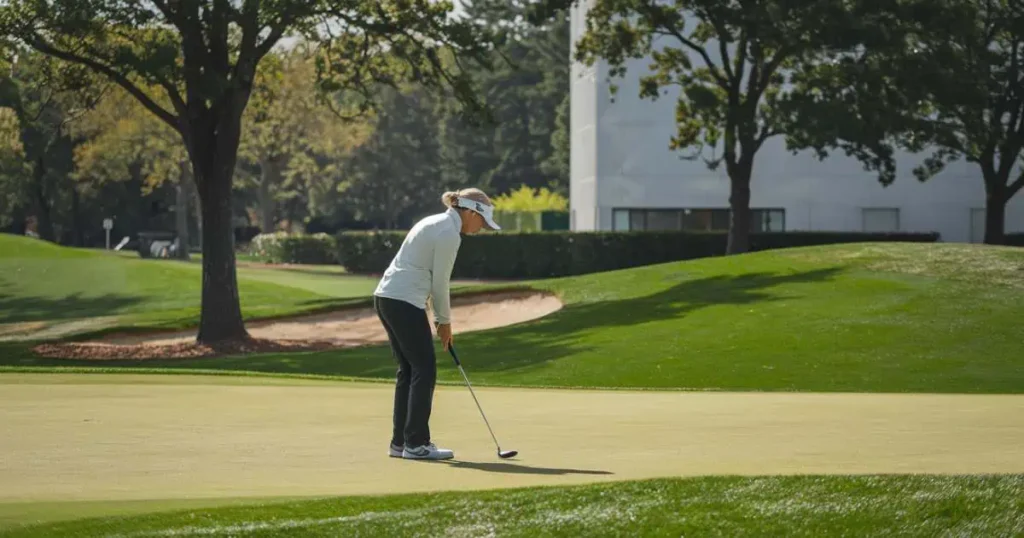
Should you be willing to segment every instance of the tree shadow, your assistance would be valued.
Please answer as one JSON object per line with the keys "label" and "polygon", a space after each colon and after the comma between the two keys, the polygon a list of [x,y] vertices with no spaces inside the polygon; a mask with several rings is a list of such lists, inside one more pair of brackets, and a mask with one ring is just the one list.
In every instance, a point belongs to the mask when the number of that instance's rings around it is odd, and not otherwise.
{"label": "tree shadow", "polygon": [[[704,308],[725,305],[747,305],[799,298],[791,289],[787,293],[772,288],[789,284],[821,282],[832,279],[842,270],[837,267],[785,274],[769,273],[754,273],[731,276],[717,276],[683,281],[653,294],[632,298],[571,305],[551,315],[529,323],[467,335],[463,339],[468,344],[460,359],[469,359],[475,370],[496,372],[538,364],[594,349],[593,340],[582,337],[586,333],[592,334],[604,328],[638,326],[657,321],[682,318]],[[643,351],[649,351],[652,345],[642,345]]]}
{"label": "tree shadow", "polygon": [[567,475],[571,474],[586,475],[613,475],[614,473],[608,471],[536,467],[513,463],[489,462],[476,462],[457,460],[439,461],[454,468],[475,470],[494,473],[509,474],[557,475]]}
{"label": "tree shadow", "polygon": [[[460,346],[460,358],[472,372],[493,373],[531,367],[593,350],[603,345],[599,338],[591,337],[603,329],[615,327],[638,327],[654,321],[682,318],[701,309],[722,305],[746,305],[799,298],[799,290],[792,288],[781,290],[775,288],[785,285],[829,281],[842,271],[839,267],[811,271],[784,273],[754,273],[683,280],[649,295],[629,298],[571,304],[555,313],[540,319],[507,327],[457,336],[456,341]],[[395,374],[396,366],[388,345],[375,345],[355,349],[191,359],[131,361],[105,361],[105,366],[139,366],[169,368],[195,368],[391,379]],[[635,349],[618,350],[621,361],[630,361],[637,354],[663,350],[670,353],[674,344],[645,341],[641,336]],[[461,381],[448,354],[435,343],[441,377]],[[684,279],[688,276],[680,273],[665,277]],[[81,364],[81,361],[66,361],[66,365]]]}
{"label": "tree shadow", "polygon": [[8,323],[34,321],[68,320],[113,315],[120,313],[126,308],[140,304],[142,299],[138,297],[109,294],[84,297],[78,293],[59,297],[17,296],[3,289],[0,293],[0,323]]}
{"label": "tree shadow", "polygon": [[[793,289],[786,290],[789,295],[773,288],[788,284],[820,282],[834,278],[841,269],[832,268],[784,274],[774,273],[756,273],[684,280],[652,294],[644,296],[571,305],[553,314],[534,321],[456,337],[457,342],[463,342],[461,360],[469,362],[471,369],[480,372],[497,372],[532,366],[594,349],[593,340],[583,336],[604,328],[637,326],[654,321],[684,317],[700,309],[718,305],[742,305],[796,298]],[[303,373],[379,378],[392,378],[396,367],[387,344],[349,350],[203,359],[203,364],[208,367],[276,372]],[[437,346],[439,369],[454,370],[450,357]],[[647,344],[644,348],[648,353],[652,346]]]}

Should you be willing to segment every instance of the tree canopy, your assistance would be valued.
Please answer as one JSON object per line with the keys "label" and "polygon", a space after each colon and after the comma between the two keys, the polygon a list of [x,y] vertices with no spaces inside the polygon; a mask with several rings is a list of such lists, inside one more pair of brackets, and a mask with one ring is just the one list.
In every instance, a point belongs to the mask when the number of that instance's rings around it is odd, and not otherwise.
{"label": "tree canopy", "polygon": [[803,131],[798,142],[827,155],[829,149],[840,149],[862,161],[869,170],[877,171],[880,182],[889,185],[897,178],[895,151],[928,152],[912,173],[921,181],[929,180],[957,159],[979,166],[987,198],[985,243],[1003,242],[1006,203],[1024,187],[1020,158],[1024,143],[1024,6],[1005,0],[954,1],[936,0],[919,2],[914,13],[892,27],[903,27],[903,33],[891,32],[889,43],[847,51],[832,62],[808,70],[796,83],[806,90],[802,102],[794,103]]}
{"label": "tree canopy", "polygon": [[[786,85],[789,73],[827,57],[835,47],[853,44],[861,37],[847,32],[835,32],[835,28],[849,28],[858,14],[844,2],[830,1],[754,0],[686,0],[669,4],[652,0],[594,0],[586,14],[586,31],[576,44],[573,58],[589,66],[602,59],[609,65],[609,79],[625,77],[631,60],[649,58],[649,71],[639,74],[640,97],[656,101],[670,88],[678,90],[676,102],[676,133],[666,143],[690,159],[703,158],[712,169],[724,163],[730,182],[731,219],[727,252],[736,253],[747,251],[751,226],[750,183],[756,154],[769,137],[786,134],[793,126],[782,105],[793,90]],[[542,9],[564,8],[575,1],[549,2]],[[613,95],[618,85],[612,84]]]}
{"label": "tree canopy", "polygon": [[[409,81],[452,92],[463,109],[475,114],[485,111],[470,79],[459,67],[465,57],[487,65],[492,45],[488,29],[450,16],[452,3],[423,0],[151,0],[143,3],[118,0],[11,0],[0,7],[0,39],[23,44],[50,57],[97,74],[120,86],[155,116],[179,133],[187,150],[202,206],[204,271],[200,325],[197,340],[207,342],[248,338],[239,307],[232,225],[232,191],[244,113],[251,96],[259,64],[285,36],[300,36],[320,46],[317,61],[318,88],[331,92],[345,90],[360,97],[359,108],[371,108],[380,86]],[[160,95],[147,92],[147,88],[159,89]]]}

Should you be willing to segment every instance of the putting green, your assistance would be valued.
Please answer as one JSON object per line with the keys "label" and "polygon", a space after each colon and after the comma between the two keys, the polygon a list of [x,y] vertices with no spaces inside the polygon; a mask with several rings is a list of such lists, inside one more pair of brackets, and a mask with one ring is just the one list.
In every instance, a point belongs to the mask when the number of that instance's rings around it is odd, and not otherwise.
{"label": "putting green", "polygon": [[438,387],[432,423],[435,440],[456,450],[458,461],[449,463],[411,462],[387,458],[392,392],[388,385],[302,381],[298,383],[180,376],[5,374],[0,382],[0,503],[22,501],[40,502],[367,494],[562,484],[657,477],[719,474],[892,473],[1024,473],[1024,396],[976,395],[644,392],[477,389],[478,396],[504,447],[521,451],[517,460],[501,461],[466,388]]}

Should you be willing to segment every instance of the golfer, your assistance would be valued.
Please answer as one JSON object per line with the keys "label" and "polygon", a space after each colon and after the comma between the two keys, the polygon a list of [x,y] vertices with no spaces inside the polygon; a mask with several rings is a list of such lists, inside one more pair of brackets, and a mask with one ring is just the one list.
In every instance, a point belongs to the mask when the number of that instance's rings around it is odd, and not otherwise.
{"label": "golfer", "polygon": [[439,448],[431,441],[429,421],[436,378],[436,358],[431,328],[426,309],[428,295],[431,300],[437,334],[446,352],[452,341],[449,282],[461,240],[461,234],[473,234],[485,227],[495,230],[501,229],[493,220],[493,205],[487,195],[478,189],[465,189],[458,192],[446,192],[441,199],[447,208],[445,212],[426,217],[414,225],[382,277],[374,294],[375,309],[388,335],[394,358],[398,364],[393,416],[393,432],[389,452],[389,456],[410,459],[452,459],[453,451]]}

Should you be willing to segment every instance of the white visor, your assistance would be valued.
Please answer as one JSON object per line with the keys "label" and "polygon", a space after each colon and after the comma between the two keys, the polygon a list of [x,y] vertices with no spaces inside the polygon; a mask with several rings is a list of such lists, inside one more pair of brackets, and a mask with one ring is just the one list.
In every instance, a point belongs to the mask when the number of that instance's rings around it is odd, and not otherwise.
{"label": "white visor", "polygon": [[474,211],[481,215],[490,229],[497,230],[502,229],[495,222],[493,219],[493,206],[488,205],[465,197],[460,197],[458,201],[458,206],[467,209]]}

